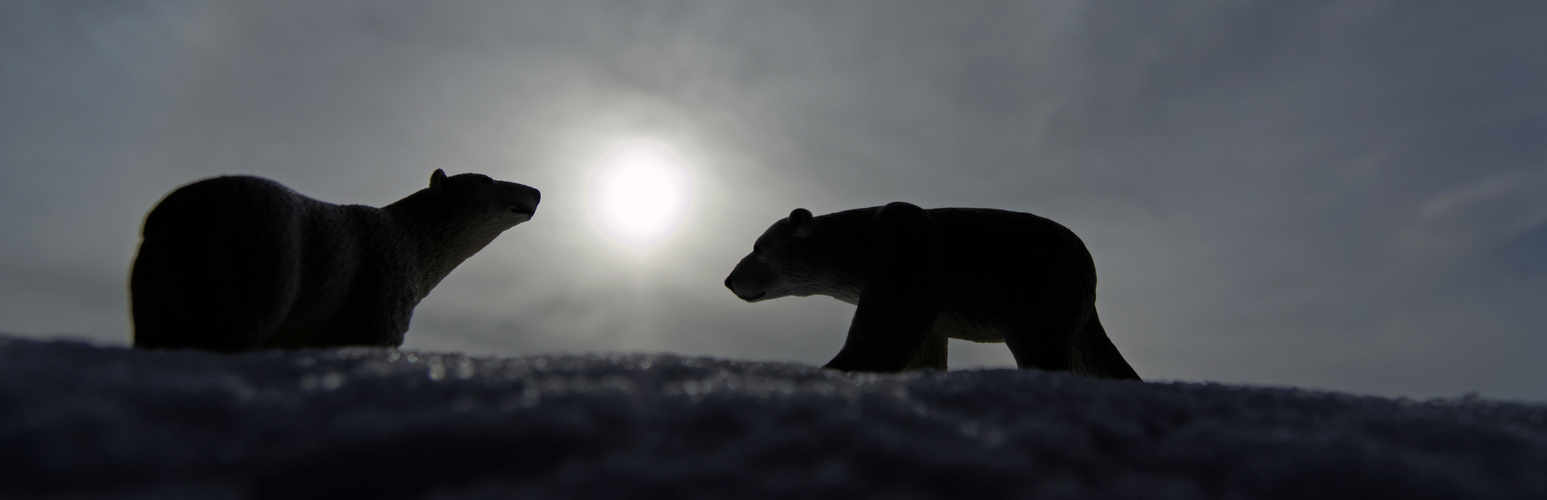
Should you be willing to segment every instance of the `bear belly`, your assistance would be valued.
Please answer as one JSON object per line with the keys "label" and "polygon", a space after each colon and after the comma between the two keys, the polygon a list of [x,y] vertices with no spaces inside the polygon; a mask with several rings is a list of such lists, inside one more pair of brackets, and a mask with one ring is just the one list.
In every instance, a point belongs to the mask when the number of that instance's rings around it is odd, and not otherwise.
{"label": "bear belly", "polygon": [[931,336],[944,334],[946,337],[980,343],[1002,343],[1005,339],[1005,329],[997,322],[992,320],[992,316],[975,311],[947,310],[941,312],[936,318],[931,330]]}

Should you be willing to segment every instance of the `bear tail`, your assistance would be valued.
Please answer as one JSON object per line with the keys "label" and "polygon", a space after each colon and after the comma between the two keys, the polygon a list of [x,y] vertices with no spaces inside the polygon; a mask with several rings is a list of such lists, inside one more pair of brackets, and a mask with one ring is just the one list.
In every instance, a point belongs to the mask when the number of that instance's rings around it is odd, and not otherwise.
{"label": "bear tail", "polygon": [[1088,320],[1077,336],[1072,349],[1072,371],[1077,374],[1094,377],[1130,380],[1141,380],[1138,374],[1126,361],[1108,337],[1095,312],[1093,310]]}

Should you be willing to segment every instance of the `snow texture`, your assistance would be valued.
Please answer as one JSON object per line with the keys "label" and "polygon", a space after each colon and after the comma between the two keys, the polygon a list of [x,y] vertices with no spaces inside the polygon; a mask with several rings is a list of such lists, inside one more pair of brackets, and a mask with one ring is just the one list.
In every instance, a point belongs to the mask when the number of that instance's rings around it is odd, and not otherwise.
{"label": "snow texture", "polygon": [[1096,380],[1071,375],[1009,370],[853,376],[800,365],[639,354],[601,354],[488,358],[377,349],[324,350],[223,355],[174,351],[156,352],[0,337],[0,498],[613,498],[1262,498],[1547,498],[1547,406],[1463,398],[1419,402],[1290,389]]}

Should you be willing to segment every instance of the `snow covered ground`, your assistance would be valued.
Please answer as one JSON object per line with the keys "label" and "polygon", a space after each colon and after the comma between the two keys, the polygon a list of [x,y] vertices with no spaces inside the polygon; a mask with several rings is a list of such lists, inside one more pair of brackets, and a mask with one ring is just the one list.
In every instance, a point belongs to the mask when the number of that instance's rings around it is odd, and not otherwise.
{"label": "snow covered ground", "polygon": [[834,373],[807,366],[640,354],[483,358],[377,349],[259,353],[231,356],[186,352],[156,352],[0,337],[0,498],[64,497],[169,498],[538,498],[653,497],[676,498],[1547,498],[1547,406],[1469,399],[1410,401],[1288,389],[1095,380],[1060,374],[998,370],[877,376]]}

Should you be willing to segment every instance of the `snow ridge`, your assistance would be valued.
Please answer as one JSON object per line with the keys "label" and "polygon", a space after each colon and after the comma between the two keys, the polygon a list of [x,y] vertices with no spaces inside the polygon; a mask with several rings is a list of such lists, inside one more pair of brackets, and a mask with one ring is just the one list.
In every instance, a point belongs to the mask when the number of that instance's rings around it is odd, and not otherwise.
{"label": "snow ridge", "polygon": [[1545,498],[1547,490],[1547,406],[1463,398],[1419,402],[1323,392],[1186,383],[1136,383],[1012,369],[855,376],[799,365],[646,354],[597,354],[485,358],[380,349],[314,350],[233,355],[129,349],[0,337],[0,498],[72,497],[217,498],[594,498],[627,497],[727,498]]}

